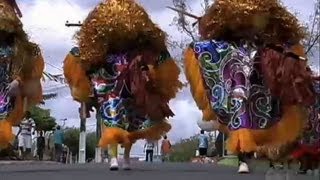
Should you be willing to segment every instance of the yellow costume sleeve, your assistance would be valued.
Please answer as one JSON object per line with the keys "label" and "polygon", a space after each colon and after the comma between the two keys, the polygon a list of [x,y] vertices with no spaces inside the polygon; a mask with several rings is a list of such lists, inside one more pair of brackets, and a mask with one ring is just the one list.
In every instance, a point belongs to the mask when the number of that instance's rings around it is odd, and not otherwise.
{"label": "yellow costume sleeve", "polygon": [[71,93],[74,99],[79,102],[87,102],[91,93],[91,88],[89,79],[87,76],[85,71],[81,65],[80,60],[80,58],[73,55],[69,53],[65,59],[64,62],[63,71],[64,69],[64,75],[70,87]]}

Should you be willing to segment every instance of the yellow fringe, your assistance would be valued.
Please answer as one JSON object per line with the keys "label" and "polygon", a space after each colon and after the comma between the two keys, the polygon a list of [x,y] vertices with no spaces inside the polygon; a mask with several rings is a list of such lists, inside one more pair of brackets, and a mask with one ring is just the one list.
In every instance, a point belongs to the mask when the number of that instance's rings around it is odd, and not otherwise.
{"label": "yellow fringe", "polygon": [[217,118],[216,114],[213,112],[211,107],[210,102],[207,96],[207,92],[206,92],[199,63],[195,56],[192,48],[188,48],[185,53],[184,63],[185,65],[185,74],[187,79],[190,84],[190,86],[191,92],[196,103],[199,109],[202,110],[203,114],[203,120],[209,121],[212,120],[216,120]]}
{"label": "yellow fringe", "polygon": [[180,69],[179,68],[176,64],[173,59],[167,59],[158,67],[151,71],[149,71],[153,74],[151,75],[154,79],[155,86],[156,86],[158,91],[161,93],[162,97],[166,99],[168,101],[175,97],[177,92],[181,89],[183,85],[182,84],[179,80]]}
{"label": "yellow fringe", "polygon": [[12,132],[12,126],[10,122],[6,120],[2,120],[1,122],[0,120],[0,149],[2,149],[8,147],[9,143],[14,139],[14,136]]}
{"label": "yellow fringe", "polygon": [[69,53],[66,57],[64,61],[63,72],[64,70],[64,75],[70,87],[71,91],[71,93],[74,99],[79,102],[86,102],[89,100],[89,96],[91,93],[91,89],[90,82],[84,71],[80,62],[80,58],[76,57]]}
{"label": "yellow fringe", "polygon": [[99,142],[99,146],[104,149],[108,148],[108,145],[115,144],[126,144],[130,143],[129,136],[128,138],[129,132],[120,128],[112,127],[113,128],[105,127],[103,131],[102,135]]}
{"label": "yellow fringe", "polygon": [[131,142],[134,142],[139,139],[157,140],[161,139],[161,137],[165,134],[170,131],[171,127],[171,125],[167,122],[165,121],[163,121],[149,128],[145,128],[147,129],[132,132],[129,134],[129,138]]}
{"label": "yellow fringe", "polygon": [[157,140],[161,138],[161,136],[168,132],[171,128],[170,124],[169,124],[165,121],[146,129],[132,132],[129,133],[129,132],[120,128],[112,127],[113,128],[106,127],[104,128],[103,133],[99,142],[99,146],[104,149],[105,149],[109,146],[107,145],[116,144],[121,144],[125,146],[129,146],[128,145],[133,143],[137,140],[140,139],[144,139]]}
{"label": "yellow fringe", "polygon": [[295,141],[300,134],[301,134],[303,130],[304,122],[307,118],[306,112],[304,108],[300,106],[286,106],[288,107],[283,107],[284,113],[280,121],[272,127],[268,129],[264,130],[256,130],[242,129],[230,132],[229,137],[227,141],[227,149],[233,153],[237,154],[239,152],[249,152],[256,151],[258,146],[266,145],[271,146],[279,146],[287,144]]}

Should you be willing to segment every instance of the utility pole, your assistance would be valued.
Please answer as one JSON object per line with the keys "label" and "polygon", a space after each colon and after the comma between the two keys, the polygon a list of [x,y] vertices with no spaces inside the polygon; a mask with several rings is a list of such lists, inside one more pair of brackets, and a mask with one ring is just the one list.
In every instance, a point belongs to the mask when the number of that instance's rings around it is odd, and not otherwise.
{"label": "utility pole", "polygon": [[101,137],[101,130],[102,132],[101,126],[102,128],[101,124],[102,124],[101,120],[101,116],[98,110],[97,110],[96,114],[96,118],[97,122],[96,123],[96,136],[97,142],[95,152],[95,162],[97,163],[101,163],[102,161],[102,151],[100,146],[99,148],[99,140]]}
{"label": "utility pole", "polygon": [[64,129],[67,119],[68,118],[63,118],[65,119],[61,119],[59,120],[63,122],[62,127]]}
{"label": "utility pole", "polygon": [[81,103],[81,105],[79,109],[80,119],[80,129],[79,146],[79,163],[81,163],[81,164],[86,162],[86,119],[87,115],[86,110],[86,105],[85,103]]}
{"label": "utility pole", "polygon": [[[86,114],[85,105],[86,104],[81,104],[81,107],[85,107],[85,109],[80,110],[81,124],[80,129],[79,150],[79,163],[81,163],[83,159],[84,158],[85,160],[85,157],[82,157],[81,159],[80,155],[83,155],[80,152],[81,148],[83,150],[84,148],[84,156],[85,156],[85,133],[85,128]],[[96,121],[97,119],[96,126],[96,136],[97,142],[95,152],[95,162],[98,163],[102,162],[102,151],[100,147],[98,146],[99,140],[101,137],[102,126],[101,117],[99,113],[97,112],[96,115]],[[68,27],[81,27],[82,25],[83,24],[79,21],[78,23],[71,23],[68,21],[66,21],[65,26]],[[81,135],[84,135],[84,137],[81,138]],[[84,144],[84,147],[80,146]],[[81,116],[81,113],[85,113],[85,114],[82,114]],[[95,107],[97,107],[96,105]],[[98,111],[98,109],[96,110]]]}
{"label": "utility pole", "polygon": [[[87,114],[86,109],[86,105],[85,103],[81,103],[81,105],[79,109],[80,123],[80,129],[79,146],[79,155],[78,162],[81,163],[85,163],[86,161],[86,120]],[[80,21],[77,23],[69,23],[69,21],[66,21],[65,26],[68,27],[81,27],[82,25]]]}

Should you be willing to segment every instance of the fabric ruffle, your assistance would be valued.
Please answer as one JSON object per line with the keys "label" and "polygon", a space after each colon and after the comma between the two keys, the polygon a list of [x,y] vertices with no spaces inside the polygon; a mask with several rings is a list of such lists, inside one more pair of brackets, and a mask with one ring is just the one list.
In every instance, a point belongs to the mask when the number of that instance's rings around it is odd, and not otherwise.
{"label": "fabric ruffle", "polygon": [[[167,59],[162,63],[158,65],[154,62],[149,61],[153,59],[156,60],[158,56],[157,54],[153,54],[149,52],[143,52],[141,55],[132,60],[131,64],[129,68],[129,74],[128,74],[132,95],[133,93],[135,107],[138,113],[144,115],[148,115],[152,121],[160,121],[166,118],[174,115],[170,108],[168,104],[170,99],[174,98],[175,95],[182,86],[181,82],[179,80],[179,74],[180,72],[177,66],[172,59]],[[141,64],[145,64],[148,65],[148,70],[141,69]]]}
{"label": "fabric ruffle", "polygon": [[151,127],[144,129],[132,132],[129,132],[123,129],[119,128],[116,127],[112,128],[105,127],[100,140],[98,145],[104,149],[106,149],[109,145],[116,144],[121,144],[125,146],[129,145],[140,139],[157,140],[161,139],[161,137],[167,133],[171,128],[170,124],[163,120],[163,121],[156,124]]}
{"label": "fabric ruffle", "polygon": [[289,51],[285,51],[282,46],[271,46],[262,50],[261,61],[261,65],[264,76],[265,82],[270,89],[272,94],[276,97],[280,98],[282,103],[287,105],[294,104],[312,105],[314,103],[315,95],[312,84],[313,82],[311,71],[307,69],[308,65],[306,59],[299,59],[299,49],[292,47]]}
{"label": "fabric ruffle", "polygon": [[12,126],[11,123],[6,120],[2,120],[1,122],[0,120],[0,149],[8,147],[9,144],[9,142],[10,144],[14,137],[12,130]]}
{"label": "fabric ruffle", "polygon": [[236,154],[240,152],[255,152],[261,146],[266,145],[270,147],[278,147],[292,143],[296,141],[298,137],[302,134],[305,120],[307,119],[307,114],[304,108],[300,106],[283,106],[283,115],[281,119],[278,123],[271,127],[267,129],[263,130],[259,130],[241,129],[233,131],[230,131],[228,140],[227,141],[227,149],[232,152]]}

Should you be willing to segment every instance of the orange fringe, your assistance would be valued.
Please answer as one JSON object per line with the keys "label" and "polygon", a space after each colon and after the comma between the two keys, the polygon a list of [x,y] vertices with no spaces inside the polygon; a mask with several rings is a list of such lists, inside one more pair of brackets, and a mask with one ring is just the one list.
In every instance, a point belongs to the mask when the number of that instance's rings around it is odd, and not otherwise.
{"label": "orange fringe", "polygon": [[256,151],[258,146],[266,145],[271,146],[279,146],[294,142],[297,138],[302,133],[304,122],[307,118],[306,112],[303,107],[297,106],[287,106],[283,108],[284,112],[283,116],[279,122],[272,127],[268,129],[264,130],[256,130],[242,129],[234,131],[230,131],[228,140],[227,141],[227,149],[233,153],[237,154],[239,152],[249,152]]}
{"label": "orange fringe", "polygon": [[151,71],[151,75],[154,79],[154,83],[157,88],[157,89],[165,100],[168,101],[175,97],[177,92],[181,89],[183,85],[182,84],[179,80],[180,70],[178,66],[176,64],[173,59],[167,59],[158,67]]}
{"label": "orange fringe", "polygon": [[23,97],[21,96],[17,96],[15,100],[15,104],[14,108],[10,114],[7,118],[6,120],[9,122],[10,122],[11,125],[15,126],[19,125],[24,116],[23,99]]}
{"label": "orange fringe", "polygon": [[146,139],[157,140],[161,138],[161,136],[168,132],[171,128],[170,124],[169,124],[165,121],[146,129],[132,132],[129,132],[120,128],[112,127],[113,128],[105,127],[103,133],[99,142],[99,146],[104,149],[105,149],[111,144],[121,144],[125,146],[127,146],[135,142],[136,140],[141,139]]}
{"label": "orange fringe", "polygon": [[80,58],[76,57],[69,53],[66,57],[64,61],[64,67],[63,65],[64,75],[70,87],[71,93],[73,97],[76,101],[82,102],[86,102],[89,100],[89,96],[91,93],[91,89],[90,82],[87,76],[80,63]]}
{"label": "orange fringe", "polygon": [[195,56],[193,51],[192,48],[188,48],[185,53],[185,62],[184,60],[185,68],[185,74],[187,79],[190,84],[190,86],[191,92],[196,103],[199,109],[202,110],[203,114],[203,120],[208,121],[212,120],[216,120],[217,118],[216,114],[213,111],[211,107],[210,102],[207,96],[207,91],[206,91],[201,72],[199,63]]}
{"label": "orange fringe", "polygon": [[14,136],[12,132],[12,127],[11,123],[6,120],[2,120],[4,121],[0,121],[0,149],[8,147],[9,143],[14,139]]}

